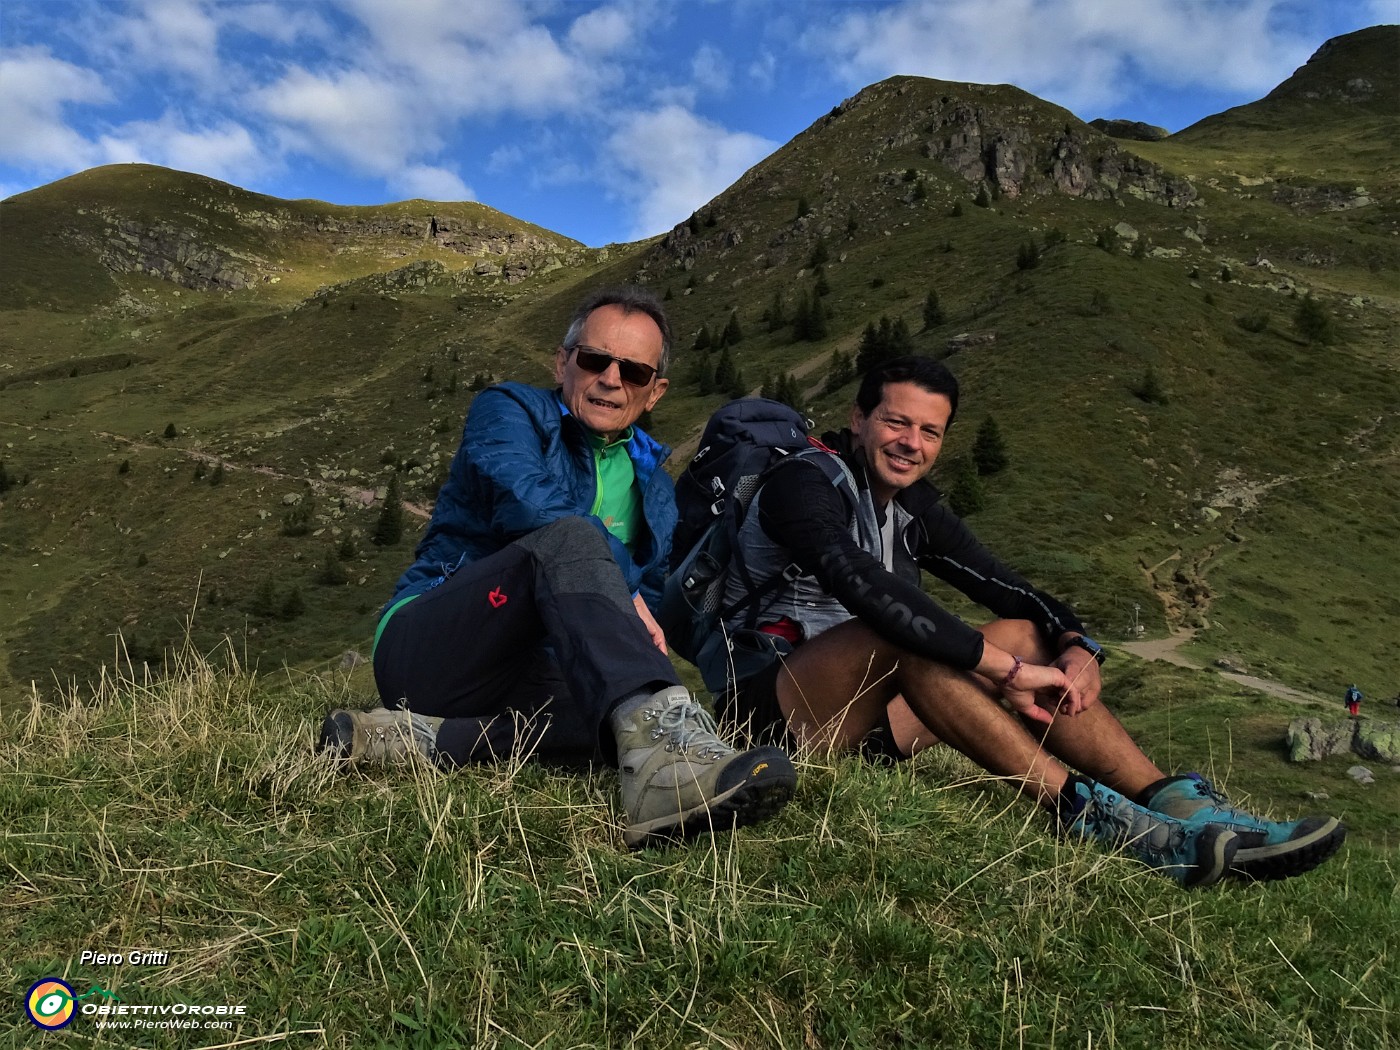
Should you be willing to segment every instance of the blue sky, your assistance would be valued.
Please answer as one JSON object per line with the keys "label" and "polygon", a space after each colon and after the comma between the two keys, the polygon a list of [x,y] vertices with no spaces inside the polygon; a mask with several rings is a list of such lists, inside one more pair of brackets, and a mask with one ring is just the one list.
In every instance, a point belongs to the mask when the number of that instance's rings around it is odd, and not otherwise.
{"label": "blue sky", "polygon": [[1143,120],[1176,131],[1207,115],[1259,98],[1292,73],[1329,37],[1400,18],[1400,0],[726,0],[239,0],[0,0],[0,198],[103,163],[143,161],[201,173],[280,197],[369,205],[403,199],[476,200],[594,246],[664,232],[735,181],[742,173],[862,87],[894,74],[1015,85],[1091,119],[1102,116]]}

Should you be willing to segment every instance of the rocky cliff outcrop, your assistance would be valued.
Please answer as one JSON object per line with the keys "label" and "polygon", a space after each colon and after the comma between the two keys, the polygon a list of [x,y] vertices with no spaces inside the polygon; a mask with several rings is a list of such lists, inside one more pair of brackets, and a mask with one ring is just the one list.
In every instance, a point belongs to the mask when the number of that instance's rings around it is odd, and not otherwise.
{"label": "rocky cliff outcrop", "polygon": [[71,238],[95,251],[103,266],[115,273],[140,273],[195,290],[238,289],[247,287],[273,268],[268,261],[222,249],[206,242],[192,229],[165,222],[149,224],[130,219],[114,218],[106,223],[101,234],[71,231]]}

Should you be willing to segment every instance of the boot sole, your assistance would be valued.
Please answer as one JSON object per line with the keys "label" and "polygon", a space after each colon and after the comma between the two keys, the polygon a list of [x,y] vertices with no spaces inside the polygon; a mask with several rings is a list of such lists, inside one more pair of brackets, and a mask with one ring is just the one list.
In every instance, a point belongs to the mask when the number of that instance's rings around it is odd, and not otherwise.
{"label": "boot sole", "polygon": [[1182,880],[1181,885],[1193,889],[1206,888],[1220,881],[1230,869],[1238,856],[1239,838],[1233,831],[1221,830],[1216,835],[1200,837],[1197,853],[1197,864],[1191,876]]}
{"label": "boot sole", "polygon": [[1231,865],[1231,874],[1258,881],[1279,880],[1302,874],[1320,865],[1338,851],[1346,837],[1346,827],[1335,818],[1328,818],[1325,822],[1305,835],[1285,842],[1259,847],[1243,847],[1238,850]]}
{"label": "boot sole", "polygon": [[791,799],[796,785],[795,773],[789,764],[784,768],[776,768],[768,775],[751,776],[728,790],[685,812],[627,826],[624,830],[623,843],[632,849],[686,840],[702,835],[752,825],[776,815]]}
{"label": "boot sole", "polygon": [[348,710],[336,709],[327,714],[321,726],[316,749],[338,763],[349,763],[353,750],[353,726]]}

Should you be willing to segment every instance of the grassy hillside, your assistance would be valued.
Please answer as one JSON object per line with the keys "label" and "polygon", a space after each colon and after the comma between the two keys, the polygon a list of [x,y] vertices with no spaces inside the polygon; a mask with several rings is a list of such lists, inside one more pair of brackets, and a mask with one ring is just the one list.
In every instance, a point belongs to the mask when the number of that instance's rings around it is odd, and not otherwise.
{"label": "grassy hillside", "polygon": [[[1184,1050],[1391,1046],[1400,1016],[1395,847],[1396,780],[1363,790],[1345,777],[1343,758],[1304,772],[1267,759],[1276,742],[1256,740],[1256,728],[1286,713],[1258,695],[1223,698],[1185,673],[1110,665],[1109,689],[1129,696],[1127,724],[1153,739],[1160,758],[1206,770],[1257,806],[1295,812],[1321,786],[1353,832],[1341,855],[1308,876],[1277,884],[1226,884],[1189,894],[1126,858],[1056,840],[1032,808],[940,748],[899,771],[801,757],[798,796],[773,823],[686,847],[629,853],[620,848],[614,774],[564,775],[533,765],[442,774],[422,765],[370,776],[340,776],[309,747],[320,712],[358,688],[340,676],[251,676],[223,651],[207,661],[185,654],[177,672],[160,682],[111,676],[98,689],[31,706],[0,745],[0,806],[10,887],[0,923],[15,988],[58,974],[80,994],[105,991],[130,1008],[182,1004],[243,1005],[246,1013],[219,1030],[101,1030],[98,1015],[79,1016],[64,1036],[112,1046],[238,1046],[267,1042],[326,1047],[713,1046],[739,1047],[1058,1046]],[[83,951],[168,953],[164,966],[81,962]],[[1171,720],[1185,712],[1211,717],[1208,733]]]}
{"label": "grassy hillside", "polygon": [[[326,666],[367,642],[374,614],[408,559],[413,536],[387,551],[369,543],[390,474],[398,471],[413,510],[426,514],[452,454],[473,386],[493,376],[547,382],[550,353],[580,292],[606,280],[643,280],[665,295],[679,336],[672,387],[653,428],[682,451],[724,394],[699,392],[719,353],[691,349],[702,326],[716,336],[734,315],[744,336],[728,350],[750,389],[789,370],[802,380],[810,413],[824,425],[841,424],[852,389],[826,390],[832,354],[853,355],[868,323],[904,320],[915,349],[945,357],[965,382],[964,412],[944,454],[951,466],[987,414],[996,417],[1010,450],[1010,469],[984,481],[986,505],[971,522],[1011,562],[1068,599],[1107,641],[1123,640],[1135,620],[1153,633],[1193,625],[1197,650],[1330,696],[1353,678],[1375,696],[1396,688],[1383,639],[1400,631],[1400,570],[1388,553],[1400,528],[1396,269],[1400,267],[1394,160],[1373,145],[1394,122],[1379,28],[1319,53],[1300,84],[1373,76],[1376,96],[1325,102],[1286,90],[1159,143],[1117,142],[1020,90],[895,77],[844,102],[663,238],[594,252],[477,205],[404,204],[352,209],[263,198],[211,180],[136,165],[99,169],[3,202],[7,246],[0,290],[0,454],[8,486],[0,519],[1,677],[40,689],[89,676],[117,641],[156,666],[191,612],[201,648],[238,636],[261,668]],[[826,334],[797,339],[792,319],[801,301],[822,303]],[[1333,209],[1326,164],[1368,181]],[[1321,307],[1328,338],[1310,338],[1295,322],[1305,296]],[[925,327],[923,309],[933,291],[944,317]],[[131,237],[148,272],[129,270]],[[1163,396],[1140,397],[1150,371]]]}

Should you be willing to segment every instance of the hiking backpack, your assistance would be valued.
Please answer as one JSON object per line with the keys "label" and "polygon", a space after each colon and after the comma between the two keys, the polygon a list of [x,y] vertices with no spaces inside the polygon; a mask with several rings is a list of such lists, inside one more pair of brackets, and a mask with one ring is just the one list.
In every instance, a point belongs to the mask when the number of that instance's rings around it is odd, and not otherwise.
{"label": "hiking backpack", "polygon": [[[729,648],[721,625],[736,613],[748,608],[750,626],[755,622],[763,599],[801,571],[795,564],[770,579],[759,581],[749,578],[737,538],[755,494],[774,468],[790,457],[812,457],[834,485],[845,487],[854,501],[849,476],[836,455],[809,436],[809,422],[795,410],[779,402],[760,398],[742,398],[725,404],[712,415],[703,432],[698,450],[675,484],[679,520],[673,535],[671,567],[657,618],[673,651],[700,668],[708,688],[717,696],[725,687]],[[735,571],[745,580],[745,598],[725,606],[725,585]]]}

